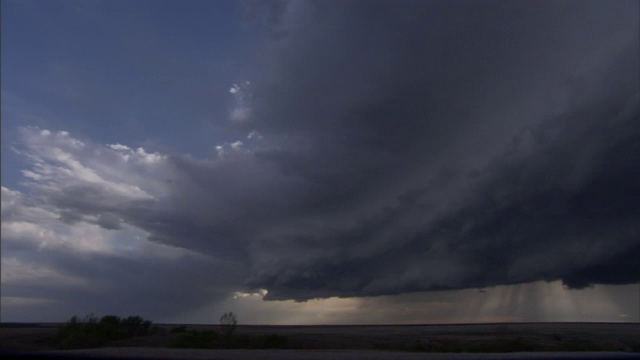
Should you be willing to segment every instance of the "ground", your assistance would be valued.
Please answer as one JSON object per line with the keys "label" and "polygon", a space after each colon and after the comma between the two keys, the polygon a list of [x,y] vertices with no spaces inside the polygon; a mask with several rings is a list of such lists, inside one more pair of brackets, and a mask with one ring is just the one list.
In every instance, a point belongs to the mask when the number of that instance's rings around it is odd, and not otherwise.
{"label": "ground", "polygon": [[[177,325],[157,325],[160,331],[155,335],[122,340],[111,343],[107,348],[65,351],[61,354],[82,356],[90,355],[133,358],[166,358],[263,359],[473,359],[496,358],[506,359],[547,358],[616,358],[640,358],[640,324],[624,323],[513,323],[507,324],[428,325],[386,326],[239,326],[234,336],[248,338],[269,335],[278,335],[286,338],[288,350],[260,349],[177,349],[168,347],[179,334],[169,331]],[[44,354],[60,354],[55,348],[53,338],[60,324],[3,324],[0,328],[0,351],[37,352]],[[197,325],[186,325],[187,330],[218,330],[219,326]]]}

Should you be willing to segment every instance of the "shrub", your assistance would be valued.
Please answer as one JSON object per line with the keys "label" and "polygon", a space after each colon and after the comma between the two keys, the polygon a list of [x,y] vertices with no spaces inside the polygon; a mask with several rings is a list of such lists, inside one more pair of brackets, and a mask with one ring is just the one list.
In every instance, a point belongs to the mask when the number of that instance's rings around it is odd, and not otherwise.
{"label": "shrub", "polygon": [[[130,316],[121,321],[121,326],[125,337],[142,336],[150,334],[153,328],[151,327],[152,323],[151,321],[145,320],[139,316]],[[157,331],[157,328],[154,329]]]}
{"label": "shrub", "polygon": [[234,332],[237,325],[237,320],[236,316],[233,312],[229,312],[222,315],[220,319],[220,322],[222,329],[223,334],[227,337],[230,337],[233,333]]}
{"label": "shrub", "polygon": [[98,324],[99,326],[99,331],[109,340],[114,340],[124,338],[123,329],[121,325],[121,320],[119,317],[112,315],[108,315],[103,317],[102,317]]}
{"label": "shrub", "polygon": [[131,316],[124,320],[114,315],[103,316],[100,320],[91,314],[82,319],[74,316],[66,323],[59,330],[56,337],[56,344],[58,348],[63,349],[91,348],[104,346],[111,341],[136,336],[147,335],[152,322],[145,320],[138,316]]}
{"label": "shrub", "polygon": [[109,341],[101,330],[100,332],[100,326],[97,318],[94,315],[90,314],[83,319],[79,319],[77,316],[73,316],[58,332],[56,339],[57,348],[65,349],[99,347],[103,346]]}

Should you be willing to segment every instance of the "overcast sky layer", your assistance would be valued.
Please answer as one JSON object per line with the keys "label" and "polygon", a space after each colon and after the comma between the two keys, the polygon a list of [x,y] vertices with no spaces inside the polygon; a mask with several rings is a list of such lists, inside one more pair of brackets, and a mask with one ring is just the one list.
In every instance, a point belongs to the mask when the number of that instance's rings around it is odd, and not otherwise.
{"label": "overcast sky layer", "polygon": [[2,2],[2,321],[62,321],[75,314],[138,314],[157,321],[210,322],[226,311],[236,311],[246,323],[286,324],[523,321],[639,321],[640,312],[640,3],[636,1],[167,1],[6,1]]}

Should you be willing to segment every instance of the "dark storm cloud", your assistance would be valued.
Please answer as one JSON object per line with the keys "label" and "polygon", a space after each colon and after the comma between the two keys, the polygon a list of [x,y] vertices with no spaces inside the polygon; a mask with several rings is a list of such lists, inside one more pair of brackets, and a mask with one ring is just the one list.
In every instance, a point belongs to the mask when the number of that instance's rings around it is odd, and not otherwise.
{"label": "dark storm cloud", "polygon": [[[267,7],[274,12],[267,21],[279,35],[271,37],[253,71],[261,76],[251,80],[250,115],[233,126],[264,135],[254,148],[239,146],[208,162],[180,156],[159,157],[111,147],[130,159],[116,161],[102,153],[68,148],[72,158],[96,171],[91,176],[55,151],[52,160],[68,162],[82,178],[46,185],[44,180],[34,181],[43,202],[56,207],[67,222],[79,221],[79,213],[108,230],[128,224],[147,231],[152,241],[193,250],[234,265],[234,284],[268,289],[267,299],[307,299],[319,297],[376,295],[428,290],[456,289],[560,279],[569,287],[583,287],[591,283],[619,284],[640,281],[637,269],[640,252],[640,173],[640,136],[639,11],[637,2],[540,1],[532,2],[483,1],[355,2],[339,1],[293,2]],[[226,279],[211,279],[225,284],[221,289],[236,289]]]}
{"label": "dark storm cloud", "polygon": [[605,11],[598,2],[451,2],[389,3],[321,2],[291,7],[290,37],[273,43],[274,65],[266,71],[274,82],[255,91],[253,127],[287,144],[285,150],[257,153],[258,158],[275,165],[287,176],[303,179],[304,187],[296,214],[313,214],[323,225],[299,229],[276,239],[264,238],[255,245],[252,286],[269,288],[269,298],[299,298],[384,294],[421,290],[473,287],[562,278],[568,286],[579,287],[589,283],[626,283],[640,280],[632,270],[637,264],[640,235],[638,202],[640,174],[633,165],[639,161],[638,3],[614,2]]}

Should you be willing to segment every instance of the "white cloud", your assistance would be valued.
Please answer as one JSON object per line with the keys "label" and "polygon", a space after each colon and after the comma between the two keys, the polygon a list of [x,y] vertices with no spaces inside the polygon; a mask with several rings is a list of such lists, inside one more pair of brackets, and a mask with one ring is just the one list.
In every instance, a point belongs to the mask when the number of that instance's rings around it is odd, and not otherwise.
{"label": "white cloud", "polygon": [[247,139],[255,139],[259,140],[263,139],[263,137],[258,131],[254,130],[247,135]]}
{"label": "white cloud", "polygon": [[[78,254],[134,254],[140,249],[150,250],[146,238],[148,234],[137,228],[125,214],[131,211],[139,211],[141,204],[151,204],[166,196],[170,184],[166,181],[173,176],[165,156],[158,153],[150,153],[141,148],[134,150],[127,146],[119,144],[110,145],[106,148],[74,139],[67,132],[56,132],[31,127],[22,129],[22,146],[18,151],[27,157],[32,168],[23,171],[29,191],[25,194],[2,186],[2,229],[3,249],[30,249],[34,251],[65,251]],[[152,250],[159,255],[173,251],[168,247],[163,250]]]}
{"label": "white cloud", "polygon": [[[19,191],[14,191],[2,187],[2,225],[1,230],[3,249],[9,252],[16,250],[23,250],[35,252],[47,252],[53,254],[62,252],[79,256],[92,255],[115,256],[131,258],[145,257],[170,259],[179,257],[189,252],[184,250],[148,241],[148,233],[125,222],[119,214],[105,212],[95,215],[78,213],[67,214],[67,210],[60,209],[50,204],[28,204],[23,195]],[[72,220],[66,220],[68,216],[72,216]]]}
{"label": "white cloud", "polygon": [[[1,231],[4,249],[28,249],[36,251],[65,251],[80,254],[114,254],[123,250],[116,240],[116,234],[112,234],[108,229],[115,227],[114,223],[119,220],[114,214],[101,214],[97,216],[82,214],[75,214],[76,223],[68,224],[61,221],[65,219],[65,212],[53,206],[45,204],[27,204],[22,193],[2,187],[2,226]],[[110,223],[111,227],[104,226],[105,223]]]}
{"label": "white cloud", "polygon": [[240,150],[242,148],[243,144],[241,141],[236,141],[230,145],[232,149],[236,150]]}
{"label": "white cloud", "polygon": [[232,295],[234,299],[248,297],[252,296],[253,297],[257,297],[261,299],[265,298],[263,297],[269,292],[265,289],[259,289],[258,291],[252,292],[236,292]]}
{"label": "white cloud", "polygon": [[[96,305],[96,295],[115,291],[126,295],[136,290],[140,294],[153,293],[171,296],[171,289],[162,287],[166,278],[170,276],[194,279],[193,268],[173,269],[176,263],[189,263],[202,267],[210,261],[207,257],[193,252],[149,240],[149,232],[142,229],[146,219],[171,186],[166,180],[174,175],[166,156],[139,148],[135,150],[123,145],[103,147],[90,143],[80,143],[65,133],[26,128],[22,133],[20,153],[26,156],[31,167],[24,172],[27,188],[22,192],[2,186],[1,206],[2,274],[3,318],[19,317],[25,306],[45,314],[47,307],[59,311],[52,318],[59,321],[74,311],[105,311],[105,305]],[[175,300],[156,300],[158,308],[169,306],[179,306]],[[200,296],[210,293],[209,289],[201,287]],[[152,217],[151,224],[157,224],[160,219]],[[156,275],[164,270],[164,276]]]}
{"label": "white cloud", "polygon": [[234,106],[230,112],[230,117],[232,121],[237,122],[243,122],[248,120],[252,114],[252,110],[250,98],[250,90],[249,88],[250,84],[249,80],[239,84],[233,84],[229,91],[233,96],[235,100]]}
{"label": "white cloud", "polygon": [[223,160],[239,159],[239,157],[250,152],[250,150],[246,149],[243,142],[239,140],[231,143],[226,142],[221,145],[216,146],[215,149],[218,159]]}
{"label": "white cloud", "polygon": [[58,193],[77,188],[93,189],[94,195],[114,205],[132,201],[151,200],[163,195],[167,190],[161,179],[167,172],[165,165],[166,156],[155,152],[151,154],[141,147],[134,150],[122,144],[109,145],[106,149],[92,144],[88,145],[72,137],[66,132],[55,133],[34,128],[22,128],[24,147],[17,151],[29,158],[32,167],[23,171],[24,175],[31,180],[29,185],[48,192]]}
{"label": "white cloud", "polygon": [[132,149],[127,146],[119,144],[111,144],[107,146],[111,148],[111,149],[115,150],[132,151],[130,150]]}

